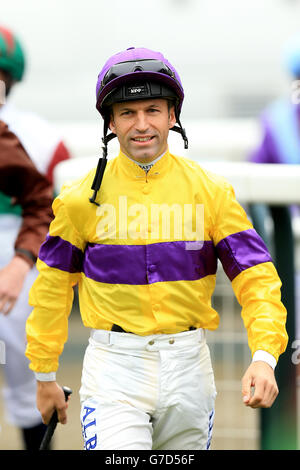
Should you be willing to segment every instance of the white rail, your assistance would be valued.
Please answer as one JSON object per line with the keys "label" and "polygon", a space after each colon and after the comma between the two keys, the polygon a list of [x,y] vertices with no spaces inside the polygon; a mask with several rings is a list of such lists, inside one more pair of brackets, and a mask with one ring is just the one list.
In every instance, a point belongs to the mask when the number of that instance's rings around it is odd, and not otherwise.
{"label": "white rail", "polygon": [[[257,164],[245,162],[237,162],[196,160],[201,166],[210,171],[223,176],[233,185],[237,198],[242,203],[292,204],[300,203],[300,165],[264,164]],[[60,163],[55,169],[55,190],[59,192],[63,183],[81,177],[97,165],[98,158],[93,156],[87,156],[85,157],[79,157]]]}

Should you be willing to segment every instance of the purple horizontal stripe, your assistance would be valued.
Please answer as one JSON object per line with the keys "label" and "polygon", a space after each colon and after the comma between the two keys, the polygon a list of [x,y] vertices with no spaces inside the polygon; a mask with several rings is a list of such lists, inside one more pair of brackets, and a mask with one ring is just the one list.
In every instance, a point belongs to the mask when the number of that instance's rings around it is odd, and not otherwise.
{"label": "purple horizontal stripe", "polygon": [[143,285],[158,282],[185,280],[196,280],[211,274],[215,274],[217,267],[217,260],[215,250],[213,245],[210,241],[199,244],[199,242],[190,242],[179,241],[175,242],[156,243],[147,245],[112,245],[90,244],[86,247],[83,268],[83,272],[87,277],[99,282],[114,284],[120,284]]}
{"label": "purple horizontal stripe", "polygon": [[226,237],[217,244],[216,249],[224,270],[228,277],[231,281],[244,270],[259,264],[272,261],[270,254],[264,242],[254,229],[251,229],[242,231]]}
{"label": "purple horizontal stripe", "polygon": [[83,273],[89,278],[99,282],[114,284],[120,283],[123,284],[146,284],[147,282],[145,267],[146,257],[145,250],[145,246],[141,245],[116,245],[90,244],[86,247],[83,268]]}
{"label": "purple horizontal stripe", "polygon": [[51,267],[60,269],[60,270],[72,273],[81,272],[82,266],[83,255],[82,251],[75,246],[70,243],[57,236],[53,236],[47,235],[45,242],[41,246],[39,253],[39,258],[49,266]]}
{"label": "purple horizontal stripe", "polygon": [[178,241],[176,242],[170,242],[151,244],[147,246],[147,263],[149,272],[148,275],[149,283],[168,281],[191,280],[196,280],[211,274],[215,274],[217,269],[217,257],[213,243],[211,241],[201,242],[190,242]]}

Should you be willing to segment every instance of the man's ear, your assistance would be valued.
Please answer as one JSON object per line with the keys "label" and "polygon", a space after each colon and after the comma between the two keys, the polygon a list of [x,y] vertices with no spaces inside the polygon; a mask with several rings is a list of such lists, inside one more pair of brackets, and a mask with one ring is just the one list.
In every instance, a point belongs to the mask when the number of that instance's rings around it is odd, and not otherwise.
{"label": "man's ear", "polygon": [[115,133],[116,128],[115,127],[113,116],[111,113],[110,117],[109,126],[109,130],[110,128],[111,132]]}
{"label": "man's ear", "polygon": [[108,126],[113,133],[114,134],[116,133],[116,129],[115,124],[113,119],[112,118],[109,122],[109,125]]}
{"label": "man's ear", "polygon": [[176,122],[175,107],[173,106],[172,105],[169,111],[169,129],[170,129],[175,126]]}
{"label": "man's ear", "polygon": [[111,131],[111,132],[115,133],[115,129],[114,116],[113,109],[112,105],[109,109],[109,122],[108,126]]}

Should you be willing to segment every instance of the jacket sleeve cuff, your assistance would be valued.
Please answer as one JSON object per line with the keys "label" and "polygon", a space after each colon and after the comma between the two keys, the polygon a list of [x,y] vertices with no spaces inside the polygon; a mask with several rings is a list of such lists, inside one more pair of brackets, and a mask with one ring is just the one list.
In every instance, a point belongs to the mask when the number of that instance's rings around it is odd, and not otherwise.
{"label": "jacket sleeve cuff", "polygon": [[257,350],[253,355],[252,362],[261,361],[263,361],[269,364],[272,368],[274,370],[276,366],[277,362],[274,356],[267,352],[262,350]]}
{"label": "jacket sleeve cuff", "polygon": [[42,373],[35,372],[35,376],[36,380],[45,382],[50,381],[56,381],[56,372]]}

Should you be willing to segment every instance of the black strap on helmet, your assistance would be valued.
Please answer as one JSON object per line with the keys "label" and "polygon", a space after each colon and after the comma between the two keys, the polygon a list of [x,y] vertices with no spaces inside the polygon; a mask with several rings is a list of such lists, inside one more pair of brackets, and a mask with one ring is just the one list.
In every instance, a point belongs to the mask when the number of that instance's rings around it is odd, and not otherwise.
{"label": "black strap on helmet", "polygon": [[174,127],[170,129],[181,134],[182,137],[184,142],[184,149],[188,149],[188,140],[185,129],[183,128],[178,114],[177,108],[175,105],[175,111],[176,121],[178,124],[178,126],[174,126]]}
{"label": "black strap on helmet", "polygon": [[100,205],[95,201],[102,182],[104,172],[106,167],[108,150],[107,148],[109,141],[116,137],[116,134],[110,133],[107,137],[108,125],[108,121],[106,118],[104,121],[104,128],[102,141],[103,143],[102,152],[102,156],[103,157],[99,158],[97,167],[94,179],[91,188],[94,192],[92,196],[89,201],[94,204],[98,206]]}
{"label": "black strap on helmet", "polygon": [[183,139],[184,143],[184,149],[188,149],[188,140],[185,129],[182,126],[179,120],[178,119],[179,128],[178,126],[174,126],[174,127],[170,129],[178,133],[180,133]]}

